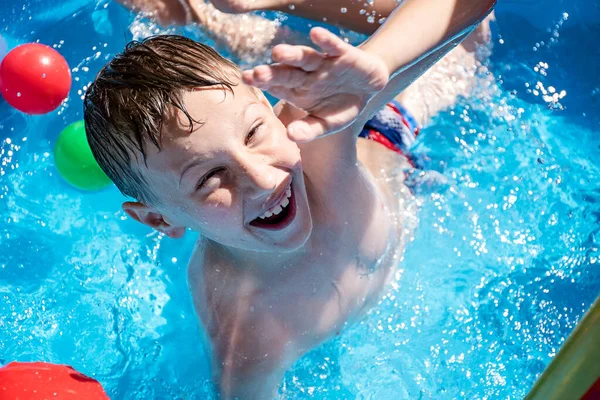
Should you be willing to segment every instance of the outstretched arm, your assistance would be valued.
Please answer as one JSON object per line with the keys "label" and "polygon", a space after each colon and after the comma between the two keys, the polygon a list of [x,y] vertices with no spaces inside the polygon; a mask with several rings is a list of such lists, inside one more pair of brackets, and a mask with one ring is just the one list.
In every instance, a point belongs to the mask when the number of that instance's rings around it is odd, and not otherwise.
{"label": "outstretched arm", "polygon": [[[376,112],[411,84],[446,54],[466,38],[491,11],[497,0],[419,0],[409,1],[390,17],[396,23],[384,25],[360,47],[368,53],[383,60],[392,74],[392,78],[385,88],[372,99],[356,123],[358,130]],[[445,3],[444,8],[439,3]]]}
{"label": "outstretched arm", "polygon": [[[208,0],[115,0],[128,8],[140,12],[155,19],[161,26],[182,25],[197,23],[202,26],[206,33],[219,43],[226,45],[233,54],[245,62],[255,62],[262,59],[271,46],[284,42],[302,42],[300,37],[285,29],[276,22],[249,12],[263,10],[275,10],[321,22],[325,21],[365,34],[372,34],[402,1],[394,0],[380,0],[369,2],[362,0]],[[233,15],[229,13],[244,15]]]}
{"label": "outstretched arm", "polygon": [[334,24],[365,34],[371,34],[381,25],[381,21],[387,17],[402,0],[380,0],[374,1],[354,0],[216,0],[115,0],[129,8],[147,14],[155,18],[159,24],[164,26],[175,25],[184,25],[199,21],[195,21],[195,16],[191,13],[203,12],[205,2],[214,6],[212,10],[216,9],[227,14],[245,14],[257,11],[280,11],[285,13],[310,19],[316,21]]}
{"label": "outstretched arm", "polygon": [[[324,134],[336,132],[353,125],[360,126],[368,117],[415,80],[440,58],[463,40],[493,8],[496,0],[406,0],[404,4],[398,7],[381,28],[359,48],[355,48],[321,29],[311,31],[312,40],[324,51],[320,52],[305,47],[281,45],[274,49],[273,58],[280,63],[269,66],[260,66],[244,73],[245,82],[273,92],[275,96],[288,101],[307,111],[309,115],[289,125],[290,135],[296,141],[309,141]],[[383,76],[387,84],[380,85]],[[393,78],[387,83],[389,75]]]}
{"label": "outstretched arm", "polygon": [[380,25],[380,20],[388,16],[402,0],[378,0],[374,1],[358,0],[212,0],[213,4],[221,10],[230,13],[243,13],[261,10],[270,10],[279,11],[317,21],[322,21],[342,26],[364,34],[372,34]]}

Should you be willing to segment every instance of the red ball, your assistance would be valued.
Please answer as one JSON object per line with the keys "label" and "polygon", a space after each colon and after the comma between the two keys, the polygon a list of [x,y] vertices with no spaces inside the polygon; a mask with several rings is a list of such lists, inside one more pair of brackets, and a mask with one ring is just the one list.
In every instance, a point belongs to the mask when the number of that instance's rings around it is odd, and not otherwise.
{"label": "red ball", "polygon": [[7,54],[0,65],[0,91],[5,100],[13,107],[27,114],[45,114],[57,108],[68,95],[71,85],[71,76],[69,67],[66,61],[57,51],[46,45],[32,43],[18,46]]}
{"label": "red ball", "polygon": [[27,363],[13,362],[0,369],[0,399],[39,400],[51,399],[70,400],[110,400],[105,392],[97,381],[82,374],[67,366],[39,362]]}

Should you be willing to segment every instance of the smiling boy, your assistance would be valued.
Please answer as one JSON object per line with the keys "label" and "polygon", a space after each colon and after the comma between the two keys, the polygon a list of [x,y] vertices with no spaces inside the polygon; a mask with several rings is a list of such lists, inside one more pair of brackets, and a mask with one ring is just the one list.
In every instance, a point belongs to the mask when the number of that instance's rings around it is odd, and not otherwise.
{"label": "smiling boy", "polygon": [[[222,398],[272,399],[284,373],[299,357],[360,317],[379,297],[402,249],[402,210],[397,193],[402,190],[402,174],[393,173],[409,165],[402,153],[415,128],[407,111],[392,99],[458,43],[491,11],[494,1],[458,0],[406,0],[368,41],[356,49],[322,28],[312,29],[311,38],[321,51],[302,46],[280,45],[273,50],[274,65],[259,67],[241,74],[237,67],[206,46],[178,36],[161,36],[131,44],[102,70],[85,95],[85,121],[90,145],[100,165],[123,193],[138,200],[124,203],[123,208],[131,217],[171,237],[181,237],[188,228],[201,234],[188,268],[189,284],[198,316],[209,337],[214,378]],[[264,88],[285,101],[273,108],[257,87]]]}

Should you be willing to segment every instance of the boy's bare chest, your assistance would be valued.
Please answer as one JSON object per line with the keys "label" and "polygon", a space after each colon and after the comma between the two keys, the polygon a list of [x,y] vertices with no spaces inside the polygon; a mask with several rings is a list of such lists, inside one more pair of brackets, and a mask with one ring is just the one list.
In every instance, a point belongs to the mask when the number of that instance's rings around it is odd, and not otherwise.
{"label": "boy's bare chest", "polygon": [[278,320],[295,332],[301,332],[309,347],[314,345],[313,341],[320,341],[339,333],[345,325],[353,322],[374,304],[380,296],[390,272],[394,266],[393,257],[383,254],[376,258],[358,251],[346,251],[340,254],[333,253],[327,248],[310,258],[312,262],[294,266],[298,270],[280,281],[276,289],[268,292],[260,297],[261,310],[276,313]]}
{"label": "boy's bare chest", "polygon": [[223,280],[223,270],[216,274],[206,274],[202,289],[193,294],[195,298],[202,292],[211,294],[226,293],[230,295],[209,295],[200,303],[196,300],[196,306],[205,310],[198,310],[206,325],[210,326],[212,320],[227,321],[241,311],[261,320],[263,315],[280,329],[293,333],[289,340],[300,353],[341,332],[346,324],[352,323],[374,304],[381,295],[387,279],[396,262],[394,255],[397,249],[387,233],[385,238],[389,243],[382,238],[374,238],[372,243],[366,240],[357,240],[352,236],[332,229],[319,236],[309,252],[296,261],[282,264],[271,274],[260,276],[230,274]]}

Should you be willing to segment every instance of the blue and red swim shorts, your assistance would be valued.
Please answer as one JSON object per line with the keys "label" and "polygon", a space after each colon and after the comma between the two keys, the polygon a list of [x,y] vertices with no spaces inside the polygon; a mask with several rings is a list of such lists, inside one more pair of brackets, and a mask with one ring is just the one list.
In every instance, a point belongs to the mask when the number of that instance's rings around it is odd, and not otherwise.
{"label": "blue and red swim shorts", "polygon": [[409,150],[415,141],[419,133],[419,126],[417,122],[407,109],[403,107],[400,103],[394,100],[381,109],[375,116],[366,123],[359,136],[365,138],[373,140],[406,157],[413,167],[416,167],[410,155]]}

